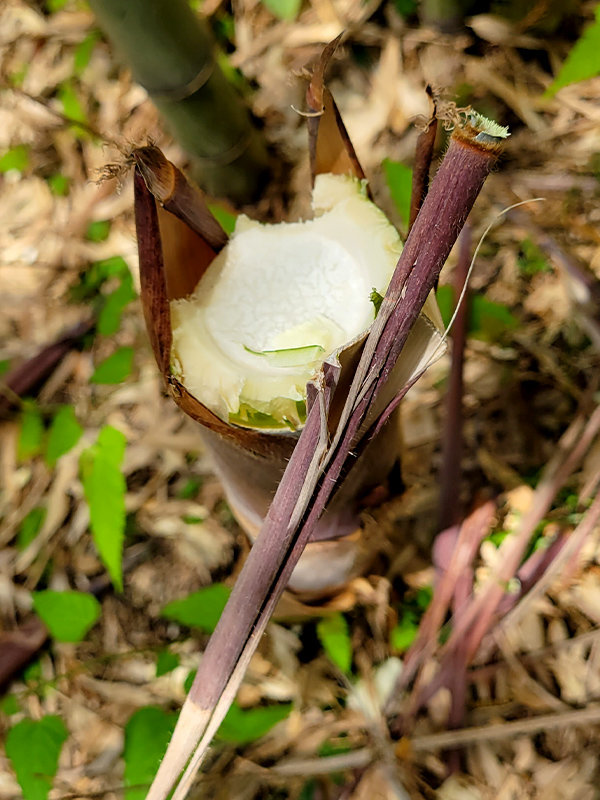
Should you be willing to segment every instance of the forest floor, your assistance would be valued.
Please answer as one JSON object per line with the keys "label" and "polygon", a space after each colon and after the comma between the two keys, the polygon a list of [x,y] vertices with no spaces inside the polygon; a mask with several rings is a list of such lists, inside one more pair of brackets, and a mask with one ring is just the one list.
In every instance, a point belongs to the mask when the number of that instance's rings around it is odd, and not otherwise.
{"label": "forest floor", "polygon": [[[534,17],[523,27],[481,14],[461,33],[450,36],[402,19],[392,3],[310,0],[294,21],[280,21],[258,2],[207,0],[202,8],[220,35],[229,62],[252,86],[251,101],[274,151],[292,167],[283,205],[287,217],[298,218],[310,207],[308,162],[301,72],[343,28],[350,33],[331,66],[329,83],[378,202],[397,226],[403,226],[384,178],[384,158],[411,164],[418,132],[414,118],[428,114],[427,82],[461,105],[469,104],[512,130],[502,161],[486,183],[469,221],[472,245],[503,208],[522,200],[544,198],[498,220],[480,248],[471,283],[474,311],[465,353],[463,471],[460,498],[464,516],[491,499],[494,511],[475,531],[459,576],[449,554],[456,531],[440,537],[437,515],[449,356],[444,356],[409,393],[402,410],[404,491],[364,513],[373,548],[370,568],[325,600],[308,603],[288,593],[260,646],[237,698],[239,711],[291,703],[291,712],[262,738],[222,735],[213,749],[196,796],[216,798],[393,798],[582,800],[600,796],[600,531],[591,500],[600,480],[598,423],[600,231],[600,77],[565,87],[552,100],[541,97],[577,35],[577,28],[547,34]],[[58,715],[68,731],[49,798],[121,798],[124,786],[149,779],[132,754],[134,713],[154,707],[170,725],[209,634],[160,615],[166,605],[213,583],[232,584],[249,549],[198,441],[195,424],[165,397],[136,298],[124,306],[117,331],[89,333],[66,354],[43,385],[0,424],[0,649],[20,630],[32,661],[7,683],[0,729],[4,735],[23,720]],[[5,0],[0,9],[0,298],[0,361],[6,375],[77,324],[89,320],[98,298],[116,289],[117,277],[93,285],[89,266],[110,259],[123,283],[122,258],[139,293],[131,176],[97,183],[104,165],[122,158],[120,150],[152,140],[180,166],[186,163],[145,94],[117,62],[84,5],[69,0],[52,12],[24,0]],[[418,677],[396,702],[400,716],[389,734],[380,710],[391,683],[383,679],[413,645],[424,610],[445,577],[456,610],[466,578],[468,598],[476,597],[513,551],[519,525],[533,508],[541,513],[528,545],[474,654],[453,646],[447,606],[418,660]],[[89,534],[90,521],[79,461],[107,424],[124,433],[127,524],[123,556],[124,592],[115,591]],[[72,644],[47,635],[33,613],[33,592],[46,590],[90,592],[101,602],[101,616],[83,640]],[[73,406],[74,446],[58,458],[49,454],[44,432],[64,406]],[[90,382],[97,365],[117,351],[134,359],[118,383]],[[351,663],[343,670],[319,620],[342,620],[341,637],[351,651]],[[22,796],[10,759],[0,753],[0,799]],[[442,274],[442,286],[451,284],[455,251]],[[450,678],[437,690],[426,691],[440,672]],[[591,19],[593,4],[583,4],[579,18]],[[143,789],[128,788],[126,798],[144,797]],[[369,697],[376,673],[381,696]],[[124,767],[125,729],[130,739]]]}

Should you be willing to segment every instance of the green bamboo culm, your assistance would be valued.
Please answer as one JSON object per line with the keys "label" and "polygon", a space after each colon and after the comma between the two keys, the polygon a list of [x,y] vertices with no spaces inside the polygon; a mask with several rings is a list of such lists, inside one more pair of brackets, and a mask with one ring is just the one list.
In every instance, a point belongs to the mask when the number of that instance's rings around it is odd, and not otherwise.
{"label": "green bamboo culm", "polygon": [[258,197],[268,178],[268,157],[265,143],[239,93],[227,80],[215,60],[213,39],[205,23],[192,11],[187,0],[89,0],[100,25],[132,72],[135,80],[145,88],[165,119],[169,128],[192,161],[194,177],[210,195],[226,197],[233,202],[248,202]]}

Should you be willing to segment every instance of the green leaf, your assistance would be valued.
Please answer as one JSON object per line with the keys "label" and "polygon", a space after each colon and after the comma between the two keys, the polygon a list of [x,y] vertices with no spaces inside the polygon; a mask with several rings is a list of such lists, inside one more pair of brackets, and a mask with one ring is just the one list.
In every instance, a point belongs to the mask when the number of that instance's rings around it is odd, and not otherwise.
{"label": "green leaf", "polygon": [[75,50],[73,66],[75,75],[80,76],[84,72],[90,61],[94,48],[100,37],[100,31],[93,30],[78,44]]}
{"label": "green leaf", "polygon": [[418,0],[393,0],[394,7],[399,14],[406,19],[413,15],[417,10],[418,4]]}
{"label": "green leaf", "polygon": [[122,276],[120,286],[105,297],[103,306],[98,317],[97,329],[100,334],[106,336],[112,336],[118,329],[120,325],[122,313],[126,305],[136,297],[131,274],[127,268],[126,273]]}
{"label": "green leaf", "polygon": [[184,523],[189,525],[193,525],[198,524],[203,522],[205,518],[197,515],[183,515],[181,518]]}
{"label": "green leaf", "polygon": [[58,11],[63,9],[67,4],[68,0],[46,0],[46,8],[50,13],[54,13]]}
{"label": "green leaf", "polygon": [[208,208],[220,224],[223,229],[228,235],[232,234],[235,228],[237,218],[236,214],[232,213],[219,204],[208,204]]}
{"label": "green leaf", "polygon": [[221,583],[215,583],[186,597],[168,604],[161,610],[161,616],[170,619],[188,627],[196,627],[208,633],[213,632],[229,597],[231,589]]}
{"label": "green leaf", "polygon": [[11,170],[15,170],[23,173],[29,166],[29,150],[27,146],[22,144],[10,149],[0,157],[0,173],[5,173]]}
{"label": "green leaf", "polygon": [[397,162],[386,158],[383,162],[383,169],[392,199],[401,218],[407,228],[410,216],[410,207],[412,187],[412,169],[401,162]]}
{"label": "green leaf", "polygon": [[502,335],[518,326],[519,321],[509,310],[505,305],[491,301],[481,295],[472,295],[470,302],[469,333],[473,336],[490,342],[497,341]]}
{"label": "green leaf", "polygon": [[0,378],[5,375],[9,371],[11,362],[10,363],[10,359],[2,359],[4,360],[0,360]]}
{"label": "green leaf", "polygon": [[119,277],[122,279],[128,275],[131,278],[130,270],[126,261],[120,256],[114,256],[93,263],[87,273],[86,276],[90,288],[99,288],[103,282],[113,277]]}
{"label": "green leaf", "polygon": [[183,688],[186,695],[188,694],[191,689],[197,673],[197,670],[191,670],[186,677],[184,681]]}
{"label": "green leaf", "polygon": [[46,448],[45,459],[48,466],[52,468],[56,463],[59,458],[70,450],[77,444],[83,432],[83,428],[79,424],[76,418],[73,406],[67,405],[63,405],[55,415],[50,426]]}
{"label": "green leaf", "polygon": [[123,758],[125,763],[124,778],[125,788],[125,800],[144,800],[147,794],[148,788],[153,779],[167,746],[175,725],[176,715],[153,707],[145,707],[135,712],[130,718],[125,727],[125,741]]}
{"label": "green leaf", "polygon": [[39,506],[34,508],[26,515],[22,521],[17,535],[16,544],[18,550],[22,551],[33,541],[39,532],[42,526],[46,516],[46,509]]}
{"label": "green leaf", "polygon": [[344,673],[349,673],[352,661],[352,648],[348,624],[344,615],[338,612],[327,617],[322,618],[317,624],[316,630],[318,638],[331,661]]}
{"label": "green leaf", "polygon": [[125,479],[120,469],[124,454],[126,441],[124,435],[113,427],[105,426],[100,432],[96,444],[83,452],[80,461],[80,469],[84,491],[90,510],[90,525],[95,545],[116,589],[122,592],[122,567],[121,560],[126,518],[125,509],[125,496],[126,486]]}
{"label": "green leaf", "polygon": [[114,353],[99,364],[90,378],[90,382],[97,384],[116,384],[124,381],[130,374],[132,369],[133,355],[133,348],[129,347],[122,347],[117,349]]}
{"label": "green leaf", "polygon": [[47,590],[32,593],[33,603],[34,608],[48,629],[53,639],[63,642],[78,642],[83,640],[88,632],[99,619],[101,612],[101,607],[95,597],[89,594],[75,591],[66,591],[60,592]]}
{"label": "green leaf", "polygon": [[8,80],[13,87],[22,87],[22,85],[28,72],[29,66],[28,64],[23,64],[8,75]]}
{"label": "green leaf", "polygon": [[392,630],[390,634],[390,645],[393,650],[397,652],[405,652],[410,646],[416,638],[418,631],[418,623],[414,611],[406,610],[398,623]]}
{"label": "green leaf", "polygon": [[551,272],[552,268],[544,254],[536,244],[530,239],[526,238],[520,244],[517,262],[520,271],[523,275],[528,277],[541,272]]}
{"label": "green leaf", "polygon": [[302,0],[262,0],[264,6],[275,16],[282,20],[291,21],[296,18],[300,10]]}
{"label": "green leaf", "polygon": [[179,490],[177,493],[178,498],[187,500],[195,498],[202,485],[202,479],[195,477],[191,477],[186,482]]}
{"label": "green leaf", "polygon": [[0,711],[6,716],[11,716],[17,713],[21,710],[18,700],[14,694],[9,694],[0,700]]}
{"label": "green leaf", "polygon": [[87,138],[89,135],[87,129],[75,124],[79,122],[87,124],[87,116],[83,107],[80,101],[74,85],[72,81],[67,81],[60,86],[58,90],[58,98],[62,106],[63,112],[69,121],[75,123],[71,128],[74,134],[79,138]]}
{"label": "green leaf", "polygon": [[65,196],[69,193],[70,179],[66,176],[58,173],[51,176],[47,179],[48,184],[51,191],[55,196]]}
{"label": "green leaf", "polygon": [[[71,296],[74,302],[90,302],[99,308],[99,313],[97,329],[103,335],[109,336],[115,333],[119,327],[123,308],[136,297],[132,276],[126,261],[121,256],[116,256],[93,263],[80,277],[80,281],[71,290]],[[102,294],[102,288],[107,281],[114,282],[114,279],[120,279],[119,286],[108,294]]]}
{"label": "green leaf", "polygon": [[17,780],[22,790],[24,800],[46,800],[56,773],[61,749],[64,742],[68,738],[68,733],[61,719],[57,716],[46,716],[37,722],[26,718],[15,725],[8,733],[5,747],[7,755],[17,776]]}
{"label": "green leaf", "polygon": [[562,88],[567,85],[593,77],[600,74],[600,5],[597,5],[595,13],[595,22],[586,28],[569,53],[556,78],[544,93],[544,97],[548,98],[552,97]]}
{"label": "green leaf", "polygon": [[180,660],[178,655],[167,650],[163,650],[158,653],[156,665],[156,677],[159,677],[170,672],[178,666],[180,662]]}
{"label": "green leaf", "polygon": [[289,715],[293,707],[291,703],[272,705],[247,709],[243,709],[234,701],[219,728],[217,735],[222,740],[238,744],[245,744],[256,740],[262,737],[275,725]]}
{"label": "green leaf", "polygon": [[35,402],[26,400],[23,404],[23,408],[21,416],[21,423],[17,448],[17,456],[20,461],[25,461],[39,454],[42,448],[44,433],[44,426],[41,414]]}
{"label": "green leaf", "polygon": [[[484,295],[474,294],[469,299],[468,334],[473,337],[492,342],[499,339],[508,332],[519,325],[519,321],[505,305],[488,300]],[[441,313],[444,324],[447,328],[451,320],[454,308],[454,290],[450,285],[438,286],[436,293],[437,302]]]}
{"label": "green leaf", "polygon": [[23,678],[25,683],[31,685],[40,684],[42,681],[42,669],[40,660],[37,659],[26,666],[23,672]]}
{"label": "green leaf", "polygon": [[86,233],[86,237],[89,241],[96,242],[100,242],[105,241],[108,237],[110,232],[111,224],[110,220],[97,220],[89,223]]}
{"label": "green leaf", "polygon": [[436,298],[445,328],[447,328],[451,320],[454,308],[454,291],[451,285],[439,285],[436,291]]}

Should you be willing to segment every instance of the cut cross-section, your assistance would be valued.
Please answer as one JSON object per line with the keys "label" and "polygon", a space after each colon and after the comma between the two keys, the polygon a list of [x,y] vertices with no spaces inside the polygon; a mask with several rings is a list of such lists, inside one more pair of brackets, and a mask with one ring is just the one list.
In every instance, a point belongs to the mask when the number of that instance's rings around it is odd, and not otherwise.
{"label": "cut cross-section", "polygon": [[296,429],[304,423],[306,387],[326,358],[366,332],[374,318],[373,289],[383,295],[401,252],[401,238],[382,212],[367,198],[363,183],[353,178],[335,175],[319,175],[313,195],[314,218],[304,222],[264,225],[240,216],[231,240],[211,265],[190,297],[172,302],[173,328],[173,369],[187,389],[222,419],[239,425],[267,429]]}

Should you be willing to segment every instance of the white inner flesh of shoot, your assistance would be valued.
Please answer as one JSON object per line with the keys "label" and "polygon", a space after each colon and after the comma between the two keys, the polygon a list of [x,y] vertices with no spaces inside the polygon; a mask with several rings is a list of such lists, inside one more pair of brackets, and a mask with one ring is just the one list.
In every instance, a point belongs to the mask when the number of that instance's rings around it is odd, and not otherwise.
{"label": "white inner flesh of shoot", "polygon": [[384,215],[366,196],[364,186],[355,178],[333,175],[319,175],[316,180],[313,198],[314,219],[303,222],[264,225],[239,216],[232,239],[211,265],[189,298],[171,302],[173,333],[173,371],[189,391],[223,420],[248,427],[271,429],[296,429],[304,423],[306,386],[329,355],[362,334],[374,320],[375,310],[370,297],[373,289],[383,296],[403,247],[397,232]]}

